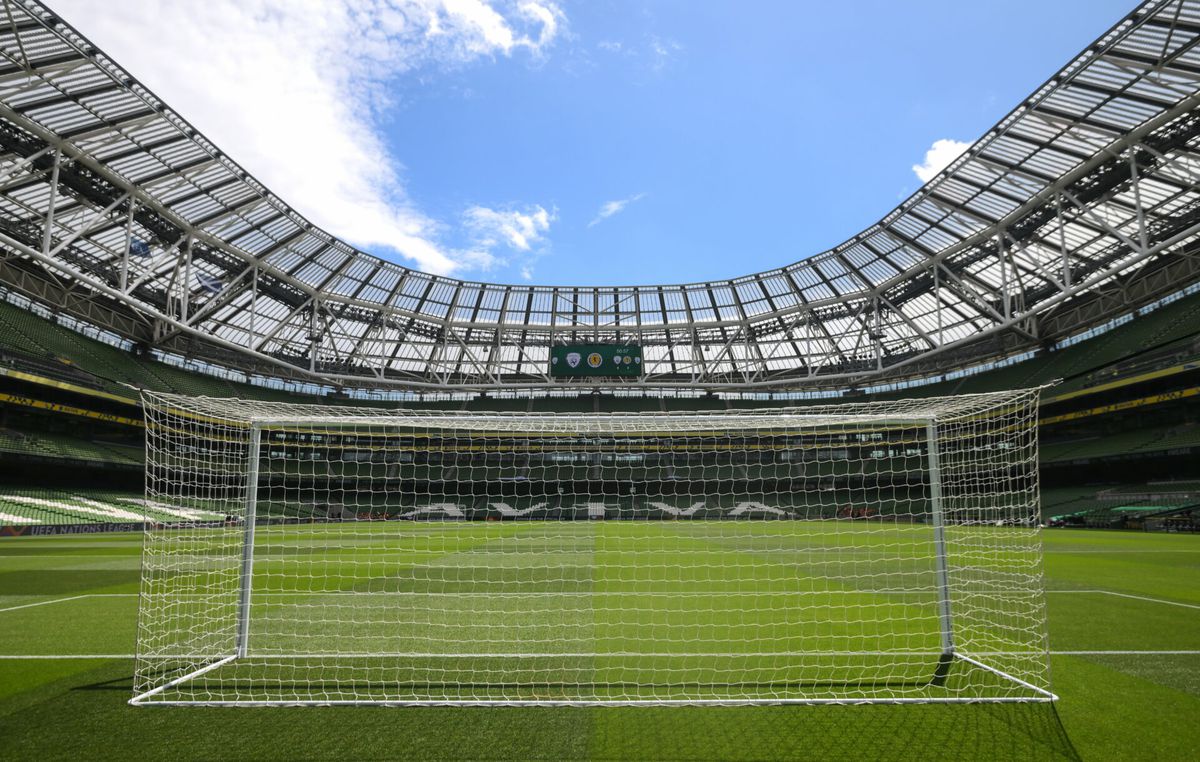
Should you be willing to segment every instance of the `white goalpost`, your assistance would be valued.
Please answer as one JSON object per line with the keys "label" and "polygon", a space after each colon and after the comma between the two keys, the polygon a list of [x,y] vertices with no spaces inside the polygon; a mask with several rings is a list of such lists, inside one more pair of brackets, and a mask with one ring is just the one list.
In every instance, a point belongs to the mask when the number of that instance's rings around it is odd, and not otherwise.
{"label": "white goalpost", "polygon": [[280,704],[611,705],[1016,701],[1050,701],[1038,492],[1036,417],[1038,389],[999,393],[885,402],[648,414],[488,413],[295,404],[144,394],[147,432],[146,499],[194,520],[148,526],[144,541],[133,704],[275,705]]}

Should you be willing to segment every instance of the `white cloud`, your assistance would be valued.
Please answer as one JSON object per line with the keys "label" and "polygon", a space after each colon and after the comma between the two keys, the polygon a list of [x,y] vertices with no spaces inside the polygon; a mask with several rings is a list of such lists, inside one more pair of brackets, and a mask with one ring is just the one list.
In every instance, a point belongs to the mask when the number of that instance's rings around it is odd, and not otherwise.
{"label": "white cloud", "polygon": [[619,57],[636,62],[637,66],[656,75],[660,75],[673,66],[686,49],[678,40],[651,34],[639,42],[628,42],[611,39],[604,39],[597,42],[595,47],[606,54]]}
{"label": "white cloud", "polygon": [[537,52],[552,42],[557,37],[560,28],[559,23],[565,16],[557,6],[551,3],[525,2],[519,6],[520,14],[526,19],[541,25],[538,39],[530,46]]}
{"label": "white cloud", "polygon": [[475,269],[485,271],[491,270],[500,265],[508,265],[519,268],[520,277],[527,281],[532,279],[534,262],[549,251],[549,242],[546,235],[557,218],[555,211],[546,209],[539,205],[532,205],[519,209],[515,208],[495,209],[477,205],[469,208],[463,213],[462,225],[473,239],[473,251],[477,257]]}
{"label": "white cloud", "polygon": [[480,206],[473,206],[464,213],[465,225],[475,233],[479,245],[489,250],[501,244],[520,252],[528,252],[535,245],[543,241],[544,236],[557,216],[539,205],[527,207],[524,211],[514,209],[504,210],[496,210]]}
{"label": "white cloud", "polygon": [[923,164],[912,165],[912,170],[923,183],[931,180],[970,147],[970,143],[949,139],[940,139],[935,141],[926,153]]}
{"label": "white cloud", "polygon": [[553,0],[127,0],[100,4],[92,0],[55,0],[55,9],[265,184],[319,226],[357,245],[391,250],[426,270],[442,274],[484,266],[490,261],[488,252],[454,250],[438,242],[446,227],[422,212],[406,195],[401,164],[380,135],[379,123],[390,104],[386,84],[398,76],[421,68],[462,66],[481,59],[523,51],[540,56],[561,32],[565,18]]}
{"label": "white cloud", "polygon": [[642,192],[626,198],[605,202],[600,208],[595,218],[588,223],[588,228],[592,227],[624,210],[627,206],[640,200],[646,197],[647,193]]}
{"label": "white cloud", "polygon": [[683,45],[677,41],[669,38],[664,39],[657,36],[651,36],[650,47],[652,61],[651,68],[657,72],[661,72],[683,49]]}

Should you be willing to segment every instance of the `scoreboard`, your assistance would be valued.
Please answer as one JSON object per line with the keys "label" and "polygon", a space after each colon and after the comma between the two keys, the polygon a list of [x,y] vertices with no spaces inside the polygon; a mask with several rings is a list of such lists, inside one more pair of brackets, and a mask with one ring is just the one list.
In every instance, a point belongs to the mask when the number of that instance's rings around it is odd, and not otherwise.
{"label": "scoreboard", "polygon": [[550,356],[550,377],[637,377],[643,374],[643,360],[640,346],[592,344],[588,345],[570,345],[552,346]]}

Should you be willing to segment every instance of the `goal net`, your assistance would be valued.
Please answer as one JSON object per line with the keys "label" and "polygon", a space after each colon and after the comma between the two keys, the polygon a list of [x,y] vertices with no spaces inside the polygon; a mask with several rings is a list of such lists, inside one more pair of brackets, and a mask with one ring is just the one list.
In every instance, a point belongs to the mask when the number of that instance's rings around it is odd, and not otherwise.
{"label": "goal net", "polygon": [[297,404],[146,394],[147,503],[193,519],[147,526],[143,555],[134,704],[642,704],[1011,701],[1049,700],[1037,468],[1036,389],[948,398],[766,409],[644,414],[484,413]]}

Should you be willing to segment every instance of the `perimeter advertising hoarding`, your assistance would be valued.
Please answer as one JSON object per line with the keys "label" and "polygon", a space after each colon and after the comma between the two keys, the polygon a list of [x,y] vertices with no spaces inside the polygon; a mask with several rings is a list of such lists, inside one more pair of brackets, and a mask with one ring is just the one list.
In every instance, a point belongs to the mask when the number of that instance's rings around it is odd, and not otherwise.
{"label": "perimeter advertising hoarding", "polygon": [[550,377],[637,377],[642,375],[642,354],[640,346],[622,345],[566,345],[551,347],[550,364]]}

